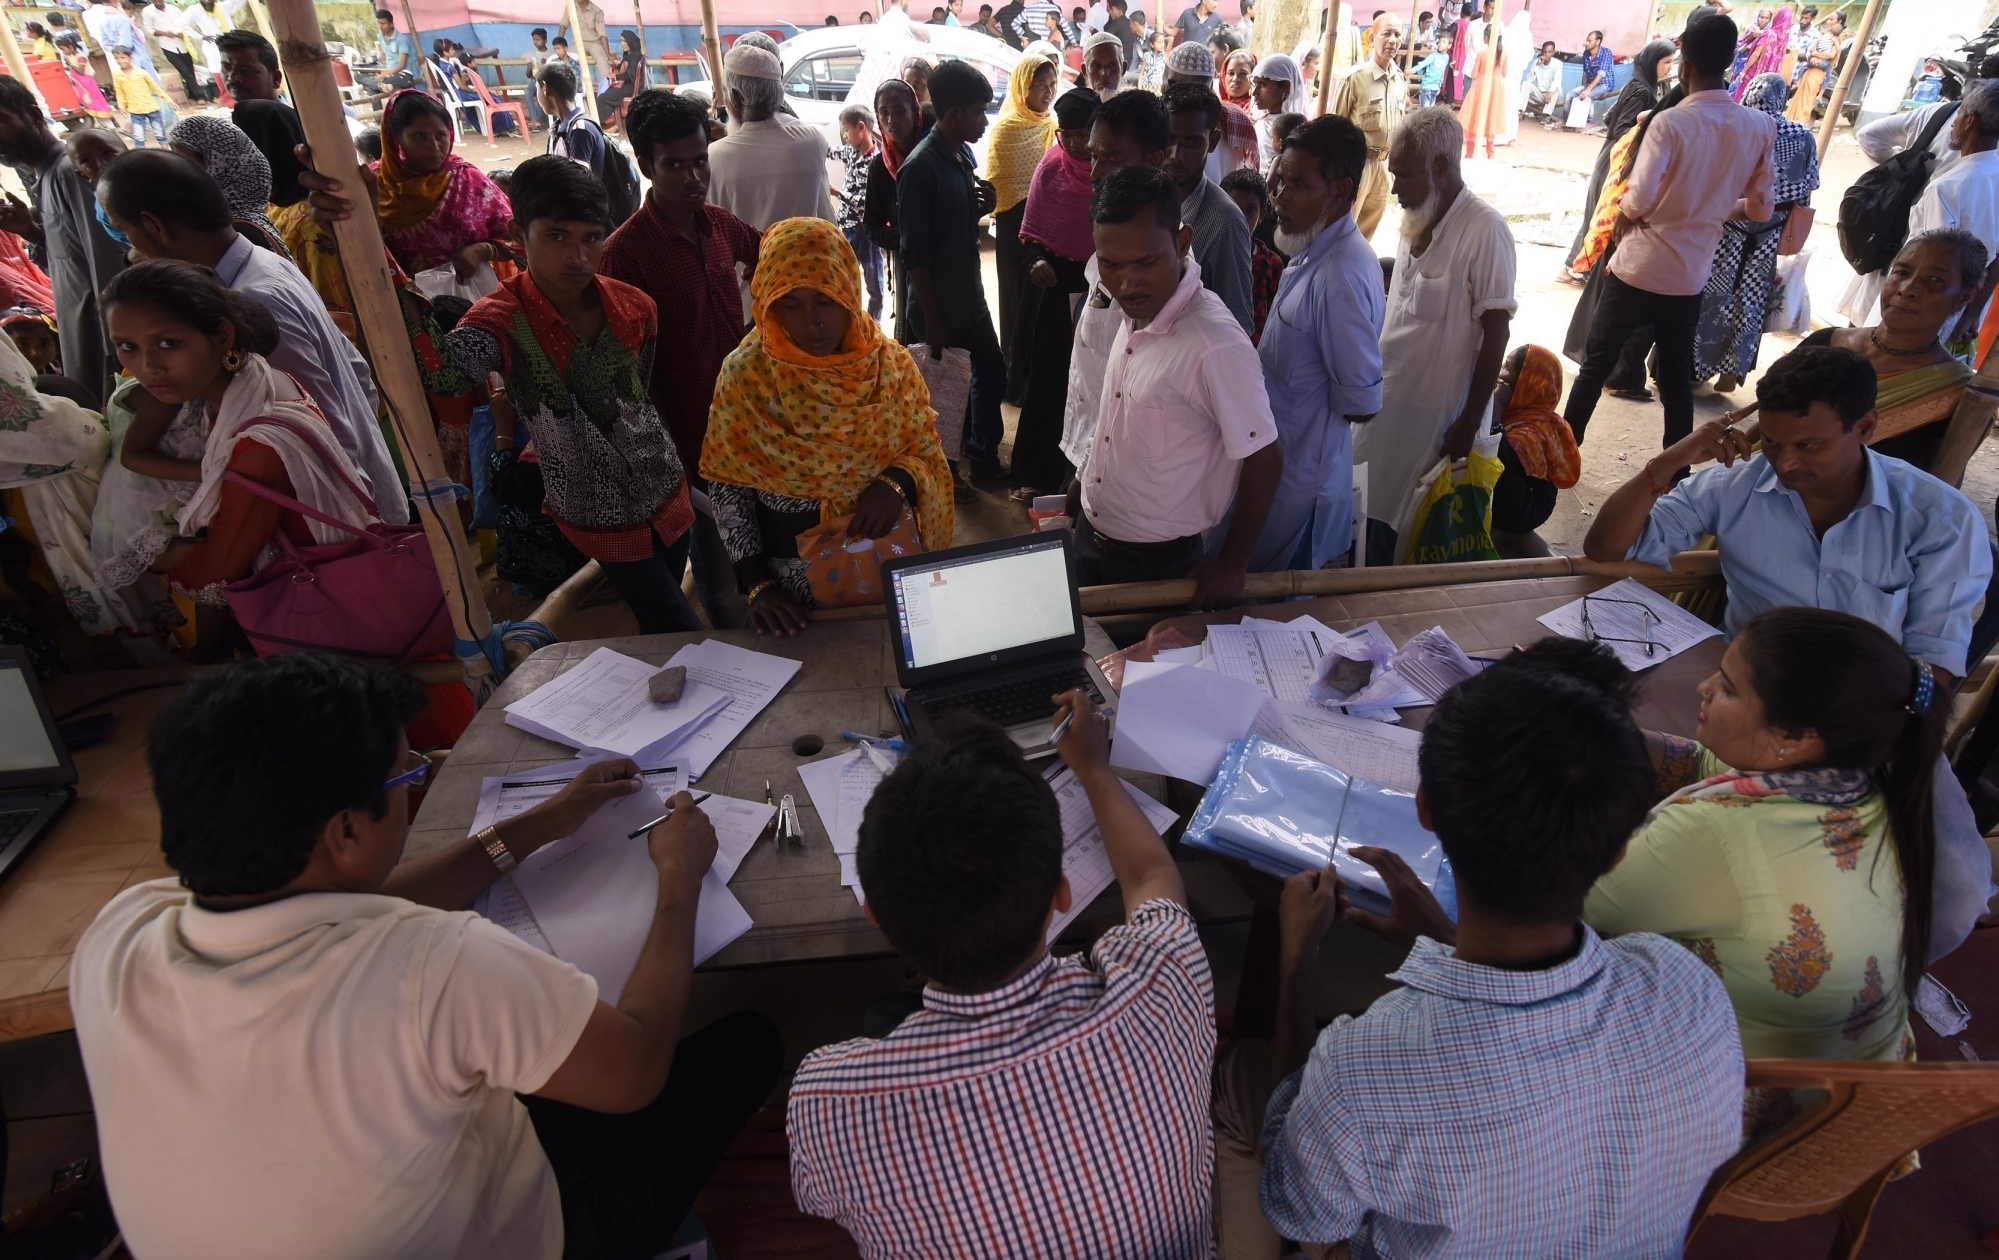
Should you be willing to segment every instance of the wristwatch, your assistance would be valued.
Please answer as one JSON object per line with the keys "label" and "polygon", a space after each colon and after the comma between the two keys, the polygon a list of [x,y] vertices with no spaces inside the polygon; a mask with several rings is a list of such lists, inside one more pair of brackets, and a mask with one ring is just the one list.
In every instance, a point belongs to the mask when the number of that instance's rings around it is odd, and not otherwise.
{"label": "wristwatch", "polygon": [[518,864],[516,859],[497,832],[497,825],[489,825],[479,832],[475,838],[482,846],[486,854],[501,874],[506,874],[512,871]]}

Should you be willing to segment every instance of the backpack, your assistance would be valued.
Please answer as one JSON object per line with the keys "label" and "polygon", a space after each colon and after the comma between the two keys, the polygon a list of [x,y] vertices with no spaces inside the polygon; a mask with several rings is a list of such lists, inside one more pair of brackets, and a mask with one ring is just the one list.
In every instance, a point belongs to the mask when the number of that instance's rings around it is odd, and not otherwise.
{"label": "backpack", "polygon": [[620,145],[606,138],[604,145],[603,182],[606,187],[611,228],[615,229],[637,212],[641,199],[638,179],[633,162]]}
{"label": "backpack", "polygon": [[[603,169],[601,178],[607,193],[609,227],[614,230],[635,214],[640,204],[640,191],[635,168],[629,156],[603,132],[601,126],[586,117],[577,119],[576,126],[587,127],[596,132],[601,144],[603,155]],[[566,137],[570,128],[558,133],[556,137],[563,140],[564,154],[568,152]]]}
{"label": "backpack", "polygon": [[1889,264],[1905,242],[1911,210],[1928,183],[1933,160],[1932,145],[1959,106],[1955,103],[1936,111],[1915,144],[1865,172],[1849,186],[1840,204],[1837,227],[1841,251],[1855,271],[1862,274],[1881,271]]}

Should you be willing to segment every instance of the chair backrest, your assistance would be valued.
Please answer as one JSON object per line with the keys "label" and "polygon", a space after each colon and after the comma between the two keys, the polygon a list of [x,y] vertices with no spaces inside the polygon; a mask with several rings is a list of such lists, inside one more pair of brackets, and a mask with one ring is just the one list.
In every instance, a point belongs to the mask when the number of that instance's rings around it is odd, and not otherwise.
{"label": "chair backrest", "polygon": [[1750,1059],[1746,1071],[1747,1086],[1826,1091],[1827,1104],[1747,1148],[1713,1174],[1692,1223],[1712,1214],[1768,1221],[1788,1220],[1833,1210],[1912,1151],[1968,1125],[1999,1115],[1999,1063],[1899,1063],[1785,1059]]}

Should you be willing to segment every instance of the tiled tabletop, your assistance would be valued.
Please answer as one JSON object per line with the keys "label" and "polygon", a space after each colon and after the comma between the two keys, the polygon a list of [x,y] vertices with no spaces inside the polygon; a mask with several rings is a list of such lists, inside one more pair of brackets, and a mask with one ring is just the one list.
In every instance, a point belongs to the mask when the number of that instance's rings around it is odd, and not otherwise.
{"label": "tiled tabletop", "polygon": [[[878,954],[890,949],[880,932],[867,922],[851,890],[840,885],[837,858],[797,771],[799,766],[852,748],[838,738],[841,730],[872,732],[896,729],[883,689],[895,682],[895,665],[885,620],[816,623],[796,638],[775,639],[745,631],[678,634],[564,643],[542,649],[521,666],[483,708],[455,747],[414,821],[407,852],[412,857],[457,842],[467,834],[483,779],[574,758],[571,748],[504,725],[504,708],[604,646],[651,663],[663,664],[684,645],[710,638],[804,662],[800,672],[699,780],[698,789],[760,802],[766,778],[777,798],[792,793],[806,837],[803,844],[780,848],[767,841],[753,847],[729,885],[757,925],[706,965],[725,967]],[[1086,649],[1098,656],[1113,650],[1108,637],[1092,622],[1087,624]],[[807,734],[823,740],[824,752],[795,756],[792,741]]]}

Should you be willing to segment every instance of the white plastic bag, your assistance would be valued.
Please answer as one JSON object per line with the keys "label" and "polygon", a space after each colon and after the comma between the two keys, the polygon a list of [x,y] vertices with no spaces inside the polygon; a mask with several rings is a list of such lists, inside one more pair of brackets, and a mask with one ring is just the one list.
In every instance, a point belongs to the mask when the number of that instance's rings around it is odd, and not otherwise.
{"label": "white plastic bag", "polygon": [[1809,333],[1811,328],[1811,305],[1805,274],[1814,250],[1808,246],[1795,255],[1777,258],[1775,278],[1766,313],[1765,331],[1801,335]]}
{"label": "white plastic bag", "polygon": [[468,281],[462,283],[457,280],[454,268],[448,264],[416,273],[412,278],[421,292],[428,297],[455,296],[472,303],[500,288],[498,277],[489,263],[482,263]]}

